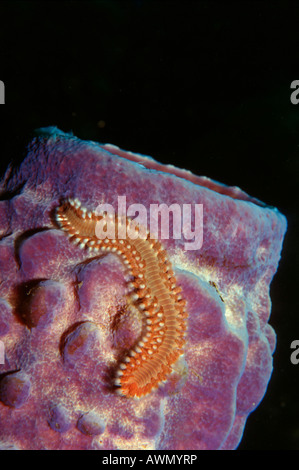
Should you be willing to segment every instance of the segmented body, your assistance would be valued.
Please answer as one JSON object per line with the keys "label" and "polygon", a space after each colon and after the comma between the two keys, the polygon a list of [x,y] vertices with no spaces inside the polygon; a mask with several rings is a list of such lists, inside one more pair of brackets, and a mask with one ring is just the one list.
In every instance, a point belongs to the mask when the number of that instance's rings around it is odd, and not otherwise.
{"label": "segmented body", "polygon": [[[136,239],[128,236],[124,239],[118,237],[121,221],[108,215],[99,215],[94,211],[89,211],[81,205],[80,201],[70,199],[57,208],[56,217],[58,224],[68,235],[71,241],[88,250],[97,253],[112,252],[121,257],[133,278],[130,285],[133,290],[132,295],[137,307],[143,312],[144,324],[141,338],[131,349],[120,364],[116,374],[115,384],[119,387],[120,394],[130,397],[140,397],[149,393],[168,377],[172,370],[172,366],[183,352],[185,341],[186,321],[187,315],[185,307],[186,302],[181,297],[181,288],[177,286],[171,264],[160,242],[153,238],[147,233],[145,238],[137,237]],[[97,223],[101,223],[104,229],[113,228],[114,238],[98,238],[96,232]],[[129,228],[136,231],[130,220],[126,219],[123,223]]]}

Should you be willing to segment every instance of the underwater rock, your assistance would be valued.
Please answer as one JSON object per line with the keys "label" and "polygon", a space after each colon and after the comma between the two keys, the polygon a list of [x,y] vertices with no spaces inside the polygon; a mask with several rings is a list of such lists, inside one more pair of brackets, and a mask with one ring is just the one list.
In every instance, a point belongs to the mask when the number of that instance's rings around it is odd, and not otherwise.
{"label": "underwater rock", "polygon": [[[232,188],[169,165],[162,165],[149,157],[124,151],[115,146],[82,141],[55,128],[46,128],[28,145],[28,154],[19,169],[8,170],[0,184],[2,199],[0,203],[0,321],[1,339],[5,347],[5,364],[0,364],[0,441],[18,449],[235,449],[240,441],[248,415],[256,408],[264,396],[272,371],[272,357],[275,347],[275,333],[268,323],[271,307],[269,287],[278,266],[286,224],[284,216],[275,209],[249,196],[238,188]],[[158,226],[158,236],[168,260],[159,258],[160,246],[155,254],[160,270],[171,272],[166,262],[171,263],[175,282],[167,294],[186,329],[180,337],[183,354],[171,366],[171,373],[155,377],[155,388],[138,399],[119,394],[122,372],[119,366],[133,357],[137,376],[146,345],[135,346],[150,331],[153,370],[162,360],[163,350],[153,338],[153,322],[145,320],[146,307],[139,299],[146,299],[146,285],[131,286],[138,277],[138,270],[132,275],[120,250],[103,250],[78,233],[69,238],[56,219],[57,207],[70,200],[82,218],[92,219],[98,205],[106,203],[119,210],[119,197],[126,196],[126,208],[137,203],[149,211],[163,203],[167,209],[173,204],[182,209],[190,208],[191,219],[169,218],[169,238]],[[172,321],[159,327],[167,335],[172,328]],[[160,220],[156,211],[152,218],[153,226]],[[151,359],[147,358],[149,371]],[[77,237],[77,245],[71,242]]]}

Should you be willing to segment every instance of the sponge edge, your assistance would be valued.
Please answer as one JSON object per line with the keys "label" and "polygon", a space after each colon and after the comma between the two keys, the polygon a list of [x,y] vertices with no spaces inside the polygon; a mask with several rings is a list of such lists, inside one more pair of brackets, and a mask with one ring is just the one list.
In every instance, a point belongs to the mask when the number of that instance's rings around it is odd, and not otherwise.
{"label": "sponge edge", "polygon": [[[125,151],[112,146],[83,141],[54,127],[42,130],[28,147],[28,154],[18,171],[9,171],[0,183],[7,199],[0,201],[0,233],[5,234],[0,241],[0,323],[5,316],[1,339],[5,347],[5,364],[0,364],[1,414],[0,443],[5,447],[32,449],[116,448],[121,449],[203,449],[236,448],[241,438],[247,417],[261,401],[271,376],[275,334],[268,324],[271,306],[269,286],[278,266],[286,225],[285,217],[275,209],[257,201],[241,191],[156,161],[149,157]],[[73,244],[56,222],[55,214],[62,201],[70,198],[76,208],[78,199],[86,209],[85,220],[89,219],[88,211],[103,203],[116,205],[118,196],[126,195],[127,205],[139,203],[149,210],[151,204],[203,204],[203,243],[200,250],[184,250],[184,239],[161,239],[181,291],[174,294],[187,301],[188,317],[183,356],[172,365],[172,371],[156,389],[137,400],[117,395],[121,388],[115,386],[116,370],[124,374],[146,344],[145,337],[152,325],[145,298],[138,300],[146,285],[118,253],[104,246],[98,250],[85,238]],[[84,433],[78,429],[78,418],[93,411],[105,425],[101,434]],[[50,426],[51,409],[59,404],[64,410],[68,425],[59,432]],[[14,387],[14,402],[5,381],[15,373],[25,374],[24,387]],[[18,405],[16,414],[8,401]]]}
{"label": "sponge edge", "polygon": [[72,137],[74,132],[70,131],[67,133],[64,132],[59,129],[55,126],[47,126],[49,127],[38,128],[34,130],[34,135],[47,138],[51,136],[51,137],[62,136],[67,136]]}

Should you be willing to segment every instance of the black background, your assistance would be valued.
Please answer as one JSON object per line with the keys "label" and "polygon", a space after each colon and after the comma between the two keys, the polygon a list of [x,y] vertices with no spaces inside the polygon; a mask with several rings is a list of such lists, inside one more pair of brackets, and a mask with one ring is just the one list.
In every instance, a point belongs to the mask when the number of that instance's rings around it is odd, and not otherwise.
{"label": "black background", "polygon": [[108,1],[55,1],[0,1],[0,80],[5,82],[6,104],[0,107],[0,137],[1,173],[11,159],[18,163],[24,156],[24,145],[35,128],[54,125],[83,139],[112,143],[124,149],[150,155],[162,162],[171,163],[230,185],[237,185],[250,194],[279,209],[288,219],[288,231],[278,272],[271,285],[272,311],[270,322],[278,335],[273,375],[262,403],[249,417],[239,449],[299,449],[299,406],[298,401],[299,367],[290,363],[290,343],[299,336],[296,271],[298,264],[295,219],[298,183],[299,107],[290,103],[291,82],[299,78],[299,2],[157,1]]}

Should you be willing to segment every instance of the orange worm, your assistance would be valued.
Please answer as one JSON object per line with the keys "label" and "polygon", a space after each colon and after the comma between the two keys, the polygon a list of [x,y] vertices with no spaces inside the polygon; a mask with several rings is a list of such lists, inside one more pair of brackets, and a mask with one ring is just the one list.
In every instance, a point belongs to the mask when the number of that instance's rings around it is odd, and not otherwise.
{"label": "orange worm", "polygon": [[[94,211],[89,211],[83,207],[78,199],[68,199],[56,210],[56,219],[59,225],[68,235],[71,241],[88,250],[97,253],[111,252],[120,256],[134,278],[130,286],[134,288],[133,298],[138,308],[143,312],[144,324],[142,336],[139,341],[122,360],[116,373],[115,385],[117,385],[121,394],[128,397],[140,397],[149,393],[165,380],[172,370],[172,366],[183,352],[185,337],[187,313],[185,308],[186,302],[182,298],[171,264],[162,245],[147,232],[146,237],[119,239],[117,234],[120,221],[107,215],[99,215]],[[116,238],[98,238],[96,234],[97,222],[101,222],[103,229],[113,229]],[[127,228],[138,231],[128,218],[124,222]]]}

